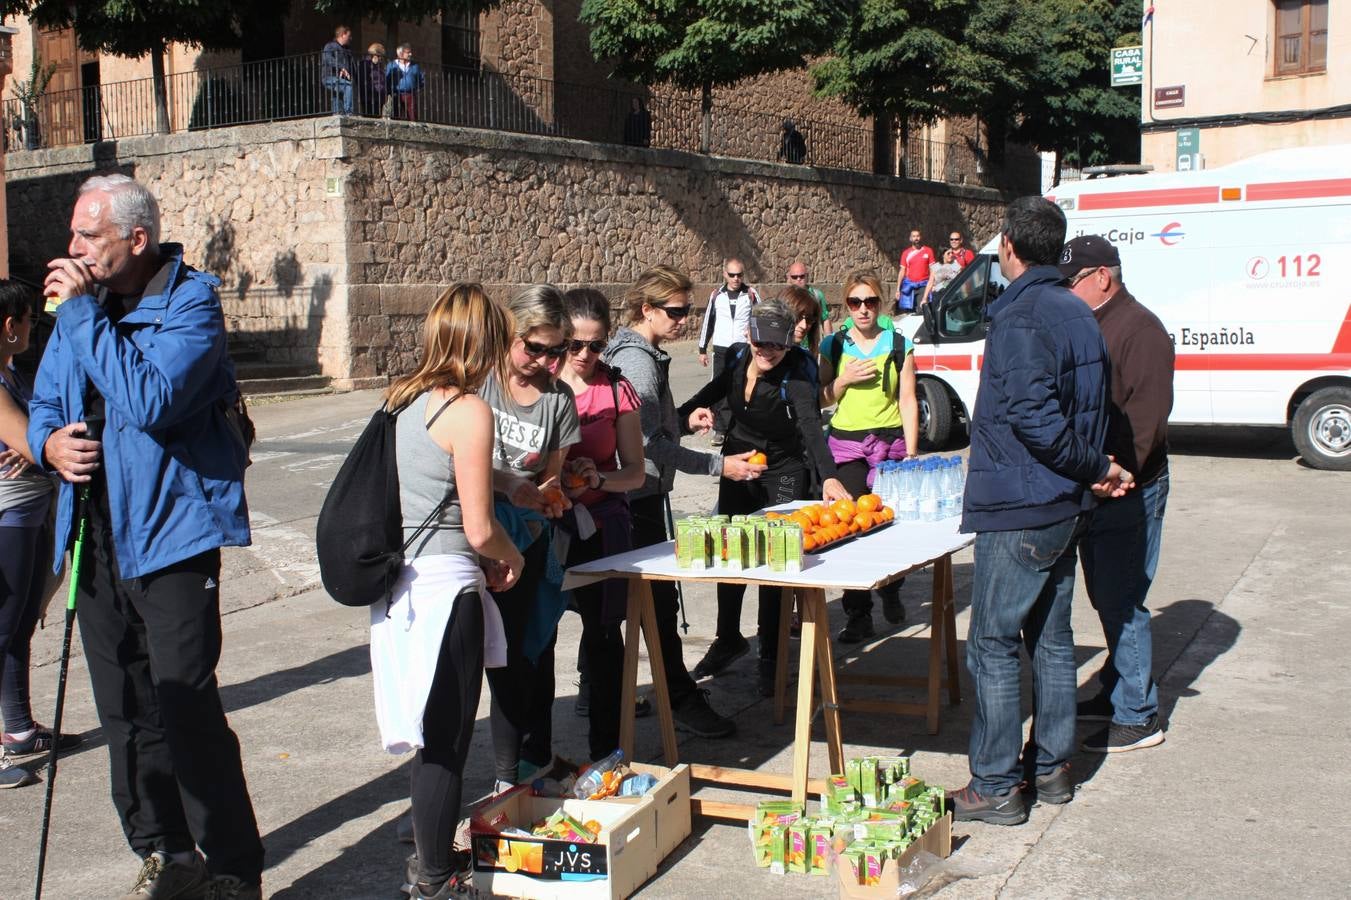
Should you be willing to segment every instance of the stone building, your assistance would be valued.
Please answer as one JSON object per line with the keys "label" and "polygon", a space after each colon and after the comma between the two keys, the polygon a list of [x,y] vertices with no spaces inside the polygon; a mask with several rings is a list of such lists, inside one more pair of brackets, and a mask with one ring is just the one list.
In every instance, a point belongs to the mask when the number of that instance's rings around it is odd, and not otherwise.
{"label": "stone building", "polygon": [[1351,143],[1351,6],[1326,0],[1193,0],[1184,4],[1158,4],[1157,12],[1145,29],[1141,161],[1163,172],[1198,164],[1215,167],[1271,150],[1301,146]]}

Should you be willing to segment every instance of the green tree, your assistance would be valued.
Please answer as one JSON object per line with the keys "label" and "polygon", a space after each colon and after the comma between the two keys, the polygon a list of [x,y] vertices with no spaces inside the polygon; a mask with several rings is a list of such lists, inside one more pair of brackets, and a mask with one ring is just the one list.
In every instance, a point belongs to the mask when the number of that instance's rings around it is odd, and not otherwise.
{"label": "green tree", "polygon": [[1055,183],[1059,183],[1062,165],[1067,158],[1079,166],[1139,160],[1140,88],[1110,87],[1109,63],[1111,47],[1139,44],[1140,3],[1129,0],[1041,0],[1049,11],[1054,25],[1048,36],[1046,53],[1042,53],[1035,78],[1040,88],[1021,97],[1015,107],[1019,119],[1012,131],[1013,137],[1055,154]]}
{"label": "green tree", "polygon": [[579,18],[591,28],[590,43],[596,60],[611,62],[615,74],[645,85],[664,84],[700,91],[702,116],[701,150],[708,153],[711,140],[712,90],[756,75],[806,66],[808,59],[828,49],[838,29],[847,21],[846,6],[841,0],[593,0],[584,0]]}

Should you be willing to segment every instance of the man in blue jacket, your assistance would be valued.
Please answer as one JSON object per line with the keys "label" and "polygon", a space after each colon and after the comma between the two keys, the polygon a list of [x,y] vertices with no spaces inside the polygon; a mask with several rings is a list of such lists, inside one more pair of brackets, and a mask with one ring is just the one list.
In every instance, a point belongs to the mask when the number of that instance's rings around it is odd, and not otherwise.
{"label": "man in blue jacket", "polygon": [[154,196],[124,174],[90,178],[81,186],[72,218],[69,258],[51,261],[44,292],[58,300],[57,323],[37,374],[28,438],[42,466],[61,476],[54,569],[59,570],[82,505],[88,520],[77,609],[94,698],[109,748],[112,796],[130,845],[144,861],[129,897],[258,898],[264,852],[242,770],[239,742],[226,721],[214,675],[222,644],[219,603],[220,547],[250,543],[243,480],[248,448],[229,410],[238,390],[227,352],[217,279],[184,264],[181,245],[159,243],[159,211]]}
{"label": "man in blue jacket", "polygon": [[[970,784],[950,797],[956,819],[1019,825],[1029,816],[1021,790],[1024,771],[1034,772],[1037,797],[1051,803],[1069,802],[1073,792],[1067,761],[1073,747],[1076,710],[1076,674],[1070,618],[1078,540],[1096,492],[1123,494],[1132,477],[1102,451],[1108,423],[1108,355],[1092,312],[1065,288],[1057,264],[1067,223],[1061,209],[1041,197],[1015,200],[1007,209],[999,246],[999,266],[1011,285],[988,308],[989,324],[979,390],[971,425],[972,438],[961,531],[977,533],[967,660],[976,696],[969,752]],[[1029,750],[1035,746],[1036,758],[1021,761],[1020,649],[1025,645],[1034,669],[1035,716]]]}

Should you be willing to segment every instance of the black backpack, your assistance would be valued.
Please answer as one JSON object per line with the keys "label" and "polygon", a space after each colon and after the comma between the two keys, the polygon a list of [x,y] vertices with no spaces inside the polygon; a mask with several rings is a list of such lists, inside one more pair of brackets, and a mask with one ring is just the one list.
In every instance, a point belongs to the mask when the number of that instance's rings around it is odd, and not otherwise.
{"label": "black backpack", "polygon": [[[316,549],[323,586],[339,604],[358,608],[389,600],[403,563],[404,553],[427,527],[438,518],[451,498],[448,493],[409,538],[404,541],[396,452],[396,420],[403,407],[391,412],[386,404],[375,412],[332,482],[316,523]],[[431,424],[458,395],[441,407],[427,424]]]}

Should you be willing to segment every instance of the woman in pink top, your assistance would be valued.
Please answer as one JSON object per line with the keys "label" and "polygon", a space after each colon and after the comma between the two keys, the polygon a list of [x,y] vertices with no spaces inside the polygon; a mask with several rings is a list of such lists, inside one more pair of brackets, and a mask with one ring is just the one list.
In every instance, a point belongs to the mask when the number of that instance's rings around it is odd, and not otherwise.
{"label": "woman in pink top", "polygon": [[[573,390],[580,424],[581,440],[569,449],[564,482],[574,505],[560,524],[573,534],[567,562],[568,567],[632,549],[632,525],[625,493],[644,484],[643,437],[637,410],[641,403],[633,385],[600,360],[610,334],[610,306],[608,298],[594,289],[580,288],[566,292],[565,299],[573,329],[568,354],[556,376]],[[583,622],[578,667],[583,676],[583,690],[589,690],[589,749],[592,760],[603,758],[617,748],[624,648],[621,631],[627,600],[627,580],[612,579],[573,590],[574,600]]]}

